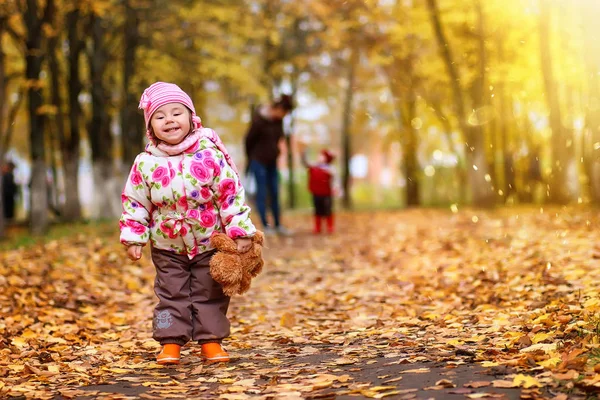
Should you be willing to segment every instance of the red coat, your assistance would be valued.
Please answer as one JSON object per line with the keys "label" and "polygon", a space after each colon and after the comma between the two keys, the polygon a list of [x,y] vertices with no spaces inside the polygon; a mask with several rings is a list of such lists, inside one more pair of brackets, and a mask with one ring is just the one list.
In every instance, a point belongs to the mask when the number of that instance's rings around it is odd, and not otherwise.
{"label": "red coat", "polygon": [[332,196],[332,184],[333,176],[329,170],[321,166],[316,166],[310,166],[308,169],[308,174],[309,190],[313,195],[322,196]]}

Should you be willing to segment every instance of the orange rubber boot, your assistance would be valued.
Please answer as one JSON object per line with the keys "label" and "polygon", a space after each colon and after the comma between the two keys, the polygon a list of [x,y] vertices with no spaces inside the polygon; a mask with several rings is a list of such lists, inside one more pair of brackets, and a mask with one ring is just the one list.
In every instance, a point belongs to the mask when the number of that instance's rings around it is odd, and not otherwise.
{"label": "orange rubber boot", "polygon": [[163,365],[175,364],[179,364],[180,358],[180,350],[181,346],[177,344],[165,344],[162,348],[161,352],[157,355],[157,363]]}
{"label": "orange rubber boot", "polygon": [[219,343],[205,343],[201,345],[201,356],[208,362],[214,363],[219,362],[229,362],[230,360],[229,354],[223,349]]}

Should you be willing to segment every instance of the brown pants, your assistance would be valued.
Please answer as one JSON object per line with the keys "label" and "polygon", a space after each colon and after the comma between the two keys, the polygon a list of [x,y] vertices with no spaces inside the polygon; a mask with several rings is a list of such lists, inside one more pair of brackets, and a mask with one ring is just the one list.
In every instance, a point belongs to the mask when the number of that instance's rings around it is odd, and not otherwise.
{"label": "brown pants", "polygon": [[213,342],[219,342],[230,334],[230,323],[226,315],[229,306],[230,298],[224,295],[221,285],[214,280],[209,273],[209,262],[215,251],[206,252],[196,256],[191,260],[185,255],[181,255],[168,251],[152,248],[152,259],[156,268],[156,276],[154,290],[159,302],[154,310],[153,329],[153,338],[162,344],[173,343],[183,345],[191,339],[200,343]]}

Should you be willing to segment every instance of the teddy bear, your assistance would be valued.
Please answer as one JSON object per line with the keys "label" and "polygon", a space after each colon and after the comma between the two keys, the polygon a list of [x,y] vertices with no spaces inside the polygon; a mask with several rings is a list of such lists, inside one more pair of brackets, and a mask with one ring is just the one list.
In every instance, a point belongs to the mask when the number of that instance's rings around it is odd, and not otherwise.
{"label": "teddy bear", "polygon": [[238,253],[236,242],[224,233],[216,233],[211,236],[210,241],[211,246],[217,250],[209,262],[210,268],[210,273],[214,280],[222,285],[224,294],[231,297],[235,294],[242,294],[248,291],[250,287],[252,278],[256,277],[262,270],[264,263],[262,256],[262,249],[264,241],[264,234],[258,230],[252,238],[253,243],[251,249],[244,253]]}

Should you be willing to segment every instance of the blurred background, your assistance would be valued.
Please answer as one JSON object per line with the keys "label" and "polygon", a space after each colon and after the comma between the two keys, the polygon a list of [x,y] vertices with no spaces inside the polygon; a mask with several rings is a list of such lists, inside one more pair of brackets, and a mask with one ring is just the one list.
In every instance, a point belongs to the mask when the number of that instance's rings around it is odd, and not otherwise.
{"label": "blurred background", "polygon": [[480,207],[522,204],[598,204],[600,200],[600,6],[599,0],[54,0],[0,0],[0,158],[3,162],[3,203],[15,199],[15,214],[0,216],[0,232],[4,232],[6,220],[29,222],[32,232],[42,233],[52,221],[110,218],[120,215],[120,193],[132,161],[144,146],[143,116],[137,106],[143,89],[156,80],[175,82],[191,95],[204,125],[217,130],[241,169],[245,167],[243,141],[253,108],[284,93],[293,93],[297,107],[285,120],[287,134],[280,159],[283,201],[288,209],[307,210],[311,204],[298,148],[307,146],[312,157],[323,147],[334,149],[341,186],[340,207],[363,209],[439,206],[455,208],[465,205]]}

